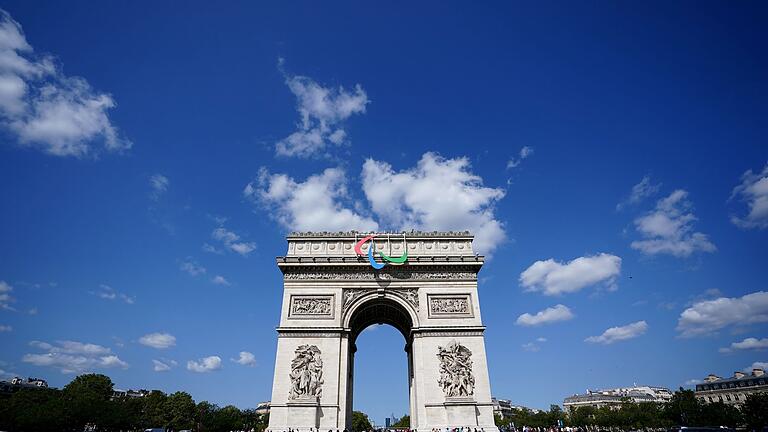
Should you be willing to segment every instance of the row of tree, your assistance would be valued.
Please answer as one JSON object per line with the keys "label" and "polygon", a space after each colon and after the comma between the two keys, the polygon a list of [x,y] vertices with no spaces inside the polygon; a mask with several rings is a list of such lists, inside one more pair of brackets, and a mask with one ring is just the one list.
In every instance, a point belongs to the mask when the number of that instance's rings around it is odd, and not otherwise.
{"label": "row of tree", "polygon": [[597,408],[589,406],[579,407],[566,414],[558,405],[552,405],[549,411],[534,412],[527,410],[514,411],[510,417],[496,418],[497,426],[505,428],[515,425],[518,429],[524,426],[548,428],[560,424],[571,426],[587,426],[614,427],[626,430],[636,430],[642,428],[666,428],[674,426],[712,426],[745,427],[750,430],[761,431],[768,426],[768,392],[749,395],[741,409],[720,402],[704,403],[698,400],[692,390],[681,390],[675,392],[670,402],[665,404],[647,402],[635,403],[628,400],[622,403],[620,407],[605,407]]}
{"label": "row of tree", "polygon": [[114,397],[114,385],[109,377],[98,374],[86,374],[77,377],[62,389],[32,388],[23,388],[6,397],[0,397],[0,430],[14,432],[44,432],[81,431],[91,429],[98,431],[142,431],[147,428],[163,428],[177,431],[187,429],[203,432],[220,432],[240,430],[264,431],[268,422],[268,415],[257,415],[254,409],[242,410],[234,406],[219,407],[206,401],[196,403],[188,393],[178,392],[168,395],[160,391],[153,391],[142,397]]}

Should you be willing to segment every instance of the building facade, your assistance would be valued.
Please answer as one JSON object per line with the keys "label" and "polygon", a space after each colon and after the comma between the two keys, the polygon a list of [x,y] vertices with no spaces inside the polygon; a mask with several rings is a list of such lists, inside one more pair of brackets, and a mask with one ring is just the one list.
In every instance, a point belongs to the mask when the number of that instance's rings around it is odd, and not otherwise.
{"label": "building facade", "polygon": [[423,232],[366,234],[347,232],[343,233],[295,233],[288,236],[287,254],[276,259],[283,276],[283,300],[268,428],[270,432],[351,429],[356,338],[368,325],[390,324],[403,335],[407,357],[411,428],[421,430],[463,426],[495,432],[491,396],[477,286],[477,274],[485,261],[472,250],[472,236],[467,232]]}
{"label": "building facade", "polygon": [[652,386],[634,386],[632,387],[627,387],[599,390],[588,390],[587,393],[575,395],[565,398],[563,404],[567,410],[571,411],[579,407],[588,406],[596,408],[607,407],[619,407],[622,403],[627,401],[636,403],[645,402],[665,403],[670,401],[672,397],[672,393],[668,388]]}
{"label": "building facade", "polygon": [[730,405],[739,406],[743,404],[747,396],[753,393],[764,392],[768,393],[768,377],[763,369],[757,368],[752,370],[751,374],[746,374],[740,371],[735,372],[733,376],[729,378],[722,378],[713,374],[708,375],[701,384],[696,384],[695,394],[699,401],[706,403],[721,402]]}

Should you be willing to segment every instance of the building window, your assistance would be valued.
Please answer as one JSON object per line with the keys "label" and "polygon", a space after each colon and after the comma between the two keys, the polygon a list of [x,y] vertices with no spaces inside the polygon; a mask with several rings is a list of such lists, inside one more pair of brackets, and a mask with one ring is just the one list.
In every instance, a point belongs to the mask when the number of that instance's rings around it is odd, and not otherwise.
{"label": "building window", "polygon": [[726,394],[726,400],[730,402],[731,401],[731,397],[730,394]]}
{"label": "building window", "polygon": [[712,396],[708,396],[709,402],[713,402],[713,400]]}
{"label": "building window", "polygon": [[719,402],[723,402],[723,399],[721,395],[718,395],[718,400]]}
{"label": "building window", "polygon": [[741,400],[740,399],[740,395],[738,393],[734,395],[734,399],[737,401]]}

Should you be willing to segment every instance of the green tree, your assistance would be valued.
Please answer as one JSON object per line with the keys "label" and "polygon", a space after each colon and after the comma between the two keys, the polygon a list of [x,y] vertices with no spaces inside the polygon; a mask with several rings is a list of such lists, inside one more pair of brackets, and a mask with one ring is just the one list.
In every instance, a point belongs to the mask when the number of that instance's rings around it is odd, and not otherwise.
{"label": "green tree", "polygon": [[140,427],[143,428],[157,428],[164,427],[166,420],[164,410],[167,397],[162,391],[154,390],[142,398],[143,404]]}
{"label": "green tree", "polygon": [[409,428],[410,426],[410,416],[408,415],[404,415],[406,416],[401,417],[396,423],[391,426],[393,427],[400,427]]}
{"label": "green tree", "polygon": [[185,392],[176,392],[167,397],[164,404],[165,422],[165,426],[175,430],[187,429],[191,429],[194,423],[196,408],[195,402],[189,394]]}
{"label": "green tree", "polygon": [[747,425],[748,429],[755,431],[761,431],[766,427],[768,427],[768,393],[755,393],[747,396],[742,410],[745,424]]}
{"label": "green tree", "polygon": [[701,409],[701,404],[695,396],[695,393],[691,390],[686,390],[681,387],[673,395],[670,401],[666,404],[665,416],[669,421],[676,425],[687,426],[694,426],[699,424]]}
{"label": "green tree", "polygon": [[113,384],[110,378],[101,374],[84,374],[77,377],[63,388],[63,396],[66,407],[67,421],[70,427],[81,429],[87,424],[94,424],[98,426],[105,426],[110,422],[111,414],[110,399],[113,394]]}
{"label": "green tree", "polygon": [[353,411],[352,416],[352,432],[360,432],[373,429],[373,428],[368,417],[365,413],[358,411]]}

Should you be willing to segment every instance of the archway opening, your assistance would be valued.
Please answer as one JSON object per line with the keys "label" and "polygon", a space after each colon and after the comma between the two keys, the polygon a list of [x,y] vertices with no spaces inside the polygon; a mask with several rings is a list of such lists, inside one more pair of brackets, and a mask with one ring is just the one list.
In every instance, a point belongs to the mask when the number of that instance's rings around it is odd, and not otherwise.
{"label": "archway opening", "polygon": [[381,427],[385,426],[385,417],[411,415],[413,377],[411,365],[411,331],[413,327],[413,321],[408,311],[399,303],[391,299],[380,297],[365,302],[354,311],[349,321],[350,341],[348,404],[348,419],[352,419],[352,410],[364,412],[369,415],[371,423]]}

